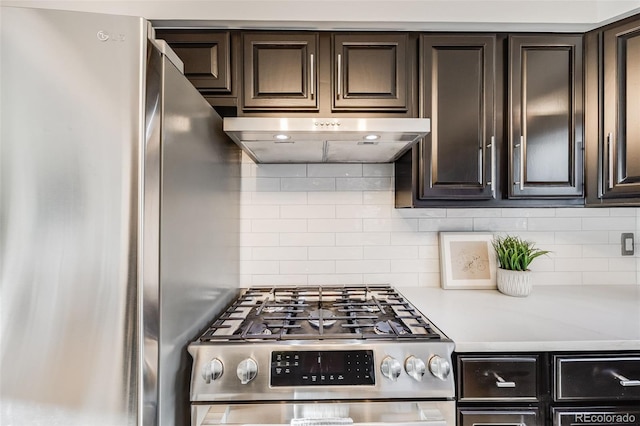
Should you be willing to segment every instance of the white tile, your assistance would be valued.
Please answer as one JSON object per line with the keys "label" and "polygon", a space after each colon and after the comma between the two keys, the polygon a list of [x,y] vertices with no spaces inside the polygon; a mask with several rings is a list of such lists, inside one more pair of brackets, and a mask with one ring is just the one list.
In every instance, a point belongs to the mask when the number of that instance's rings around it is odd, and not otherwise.
{"label": "white tile", "polygon": [[364,259],[417,259],[419,250],[417,246],[369,246],[364,248]]}
{"label": "white tile", "polygon": [[439,273],[431,272],[427,273],[419,273],[419,285],[425,287],[441,287],[441,278]]}
{"label": "white tile", "polygon": [[632,216],[630,217],[636,216],[636,217],[640,215],[640,208],[630,208],[624,207],[626,208],[612,208],[608,209],[611,217],[612,216],[618,217],[621,216]]}
{"label": "white tile", "polygon": [[419,208],[414,209],[394,209],[395,216],[403,218],[445,218],[447,214],[447,209],[425,208],[427,209]]}
{"label": "white tile", "polygon": [[556,239],[555,237],[555,233],[551,231],[519,231],[514,233],[523,239],[527,241],[532,242],[537,246],[544,245],[550,245],[555,244]]}
{"label": "white tile", "polygon": [[414,219],[363,219],[363,228],[365,232],[405,232],[418,231],[418,220]]}
{"label": "white tile", "polygon": [[553,259],[544,256],[536,259],[530,264],[529,269],[535,272],[543,272],[541,271],[550,272],[555,271],[555,263]]}
{"label": "white tile", "polygon": [[240,166],[240,176],[244,178],[248,178],[254,176],[255,176],[256,163],[241,163]]}
{"label": "white tile", "polygon": [[362,173],[363,177],[377,177],[381,176],[390,177],[394,175],[394,163],[380,163],[378,164],[363,164]]}
{"label": "white tile", "polygon": [[323,233],[303,232],[301,233],[285,233],[279,234],[279,246],[304,246],[308,247],[319,246],[331,246],[336,244],[336,236],[333,232],[327,233]]}
{"label": "white tile", "polygon": [[[483,231],[492,232],[503,231],[507,232],[526,231],[528,226],[528,222],[537,219],[529,218],[473,218],[473,231]],[[533,229],[529,226],[529,230]]]}
{"label": "white tile", "polygon": [[242,262],[249,260],[253,260],[252,257],[252,247],[242,247],[242,245],[239,249],[239,261]]}
{"label": "white tile", "polygon": [[308,232],[357,232],[362,231],[363,228],[362,219],[308,219]]}
{"label": "white tile", "polygon": [[574,231],[564,232],[555,232],[555,244],[607,244],[609,241],[609,236],[607,231]]}
{"label": "white tile", "polygon": [[391,215],[391,211],[392,207],[387,205],[342,205],[336,206],[336,218],[389,218]]}
{"label": "white tile", "polygon": [[252,250],[252,260],[307,260],[308,258],[307,247],[254,247]]}
{"label": "white tile", "polygon": [[473,218],[423,218],[419,220],[419,231],[423,232],[456,231],[472,231],[473,227]]}
{"label": "white tile", "polygon": [[306,177],[307,173],[306,164],[258,164],[255,168],[254,176],[261,177],[280,177],[284,178],[289,177]]}
{"label": "white tile", "polygon": [[572,217],[576,218],[589,217],[605,217],[610,215],[610,209],[606,208],[558,208],[556,213],[557,217]]}
{"label": "white tile", "polygon": [[419,246],[419,258],[424,259],[434,259],[438,260],[440,256],[440,247],[437,245],[429,245],[427,246]]}
{"label": "white tile", "polygon": [[362,204],[363,197],[361,192],[352,192],[337,191],[333,192],[308,192],[308,204],[313,205],[319,204],[323,205],[336,204],[334,205],[351,204]]}
{"label": "white tile", "polygon": [[365,274],[365,282],[368,284],[388,284],[398,288],[407,287],[415,287],[419,286],[420,274],[416,273],[391,273],[387,274]]}
{"label": "white tile", "polygon": [[391,273],[412,273],[416,272],[421,273],[439,273],[439,261],[436,259],[395,259],[391,261]]}
{"label": "white tile", "polygon": [[374,190],[387,191],[392,189],[392,179],[387,177],[368,177],[364,178],[336,178],[336,189],[339,191],[370,191]]}
{"label": "white tile", "polygon": [[239,229],[241,234],[251,232],[252,222],[252,220],[248,219],[243,219],[239,220]]}
{"label": "white tile", "polygon": [[339,233],[335,235],[337,246],[360,246],[383,245],[390,245],[390,232],[366,232],[350,233],[346,233]]}
{"label": "white tile", "polygon": [[[532,275],[532,283],[534,286],[541,285],[582,285],[582,271],[556,271],[554,272],[537,272]],[[535,292],[535,286],[533,290]]]}
{"label": "white tile", "polygon": [[307,231],[307,219],[254,219],[252,221],[251,232],[303,232]]}
{"label": "white tile", "polygon": [[[557,258],[569,258],[590,257],[585,255],[583,249],[584,246],[576,244],[568,244],[562,245],[548,244],[538,243],[536,240],[535,245],[539,249],[551,251],[547,256],[554,259]],[[594,257],[600,257],[598,256],[591,256]]]}
{"label": "white tile", "polygon": [[297,275],[293,274],[279,275],[281,274],[273,275],[263,275],[257,274],[253,276],[252,285],[259,286],[273,286],[277,287],[288,286],[293,286],[308,285],[308,275]]}
{"label": "white tile", "polygon": [[280,272],[279,265],[279,261],[257,261],[252,260],[241,262],[240,267],[240,273],[244,275],[267,274],[277,274]]}
{"label": "white tile", "polygon": [[552,217],[556,216],[557,209],[552,208],[501,208],[502,217],[522,217],[526,218],[535,217]]}
{"label": "white tile", "polygon": [[583,273],[583,284],[588,285],[630,285],[637,284],[636,279],[636,273],[632,271],[624,271],[620,272],[614,271],[609,271],[607,272],[597,272]]}
{"label": "white tile", "polygon": [[332,261],[322,261],[316,260],[314,261],[309,260],[305,261],[280,261],[280,274],[330,274],[336,272],[336,262]]}
{"label": "white tile", "polygon": [[631,231],[635,229],[636,225],[636,220],[632,217],[619,217],[613,218],[608,217],[604,218],[582,218],[582,229],[587,230],[606,230],[611,231],[615,230],[626,231]]}
{"label": "white tile", "polygon": [[602,258],[616,257],[620,255],[621,250],[619,245],[605,244],[593,244],[589,245],[582,245],[582,257],[589,258],[597,257]]}
{"label": "white tile", "polygon": [[362,177],[363,173],[363,164],[307,164],[307,172],[309,177]]}
{"label": "white tile", "polygon": [[608,259],[598,258],[577,258],[573,259],[569,258],[559,258],[555,260],[555,271],[565,271],[569,272],[574,271],[578,271],[582,272],[587,271],[608,271]]}
{"label": "white tile", "polygon": [[268,192],[279,191],[281,182],[279,178],[260,178],[251,177],[247,178],[240,178],[241,187],[241,191],[264,192]]}
{"label": "white tile", "polygon": [[307,192],[258,192],[256,193],[252,193],[252,204],[259,205],[286,205],[307,204]]}
{"label": "white tile", "polygon": [[582,229],[580,219],[572,218],[528,218],[528,231],[578,231]]}
{"label": "white tile", "polygon": [[281,179],[281,191],[335,191],[336,187],[336,182],[334,178],[321,178],[285,178]]}
{"label": "white tile", "polygon": [[360,285],[364,284],[364,282],[362,274],[334,274],[324,275],[321,274],[317,275],[309,275],[308,280],[309,285]]}
{"label": "white tile", "polygon": [[336,206],[332,205],[286,205],[280,207],[280,218],[298,218],[302,219],[321,218],[336,218]]}
{"label": "white tile", "polygon": [[246,205],[242,206],[241,205],[240,214],[241,219],[272,219],[280,217],[280,206],[274,205]]}
{"label": "white tile", "polygon": [[438,232],[393,232],[391,235],[391,245],[436,245],[439,243],[438,236]]}
{"label": "white tile", "polygon": [[339,273],[386,273],[390,271],[390,260],[339,260],[335,262],[336,272]]}
{"label": "white tile", "polygon": [[484,218],[498,218],[502,217],[502,210],[497,208],[489,209],[491,208],[483,209],[468,209],[464,208],[460,209],[455,209],[451,208],[446,210],[446,216],[452,218],[461,217]]}
{"label": "white tile", "polygon": [[251,279],[255,276],[251,274],[244,274],[239,275],[239,286],[242,288],[251,287],[253,284]]}
{"label": "white tile", "polygon": [[635,273],[637,265],[636,259],[633,257],[623,257],[625,258],[619,257],[621,258],[609,258],[609,270],[616,272],[631,271]]}
{"label": "white tile", "polygon": [[372,204],[387,205],[393,208],[395,202],[394,191],[362,191],[362,204]]}
{"label": "white tile", "polygon": [[246,233],[240,233],[240,243],[241,247],[258,247],[271,246],[271,247],[279,245],[279,233],[253,233],[250,232]]}
{"label": "white tile", "polygon": [[334,246],[330,247],[310,247],[308,250],[309,260],[346,260],[363,259],[363,247],[359,246],[350,246],[337,247]]}

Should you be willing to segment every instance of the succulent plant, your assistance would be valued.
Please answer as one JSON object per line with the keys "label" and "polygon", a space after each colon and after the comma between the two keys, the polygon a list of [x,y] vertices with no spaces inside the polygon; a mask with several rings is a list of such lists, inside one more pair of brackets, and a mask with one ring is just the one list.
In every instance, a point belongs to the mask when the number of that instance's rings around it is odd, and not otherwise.
{"label": "succulent plant", "polygon": [[494,237],[492,244],[495,250],[500,268],[508,270],[521,271],[526,271],[533,260],[538,257],[549,253],[549,251],[539,249],[535,247],[533,243],[524,240],[516,236],[507,236],[501,237]]}

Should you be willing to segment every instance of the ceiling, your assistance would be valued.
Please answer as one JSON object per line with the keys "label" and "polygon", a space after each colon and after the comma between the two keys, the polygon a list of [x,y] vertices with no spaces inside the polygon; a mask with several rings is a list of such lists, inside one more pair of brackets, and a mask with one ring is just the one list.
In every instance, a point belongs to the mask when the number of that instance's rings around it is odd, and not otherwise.
{"label": "ceiling", "polygon": [[469,31],[586,31],[633,14],[640,13],[640,0],[339,0],[132,0],[128,1],[74,0],[0,0],[0,4],[13,6],[50,8],[142,16],[153,21],[158,26],[201,26],[221,28],[279,28],[296,29],[359,30],[363,29]]}

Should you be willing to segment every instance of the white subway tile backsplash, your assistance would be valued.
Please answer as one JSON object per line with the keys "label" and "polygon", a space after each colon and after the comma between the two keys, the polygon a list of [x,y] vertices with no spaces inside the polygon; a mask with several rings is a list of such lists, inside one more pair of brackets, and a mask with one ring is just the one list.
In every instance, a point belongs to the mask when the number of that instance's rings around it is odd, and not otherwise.
{"label": "white subway tile backsplash", "polygon": [[307,172],[309,177],[363,177],[363,164],[309,164],[307,167]]}
{"label": "white subway tile backsplash", "polygon": [[633,232],[640,239],[640,208],[442,208],[394,209],[393,164],[255,164],[244,154],[241,167],[240,270],[240,285],[331,285],[390,284],[400,288],[408,286],[440,287],[440,251],[438,235],[441,231],[483,232],[517,235],[552,253],[538,259],[531,265],[534,285],[640,284],[640,252],[630,258],[620,256],[620,232]]}
{"label": "white subway tile backsplash", "polygon": [[281,183],[281,191],[334,191],[336,188],[336,182],[334,178],[318,177],[314,177],[312,178],[293,178],[283,179]]}
{"label": "white subway tile backsplash", "polygon": [[336,189],[339,191],[370,191],[374,190],[381,191],[387,191],[392,190],[392,178],[388,177],[364,177],[362,178],[336,178]]}

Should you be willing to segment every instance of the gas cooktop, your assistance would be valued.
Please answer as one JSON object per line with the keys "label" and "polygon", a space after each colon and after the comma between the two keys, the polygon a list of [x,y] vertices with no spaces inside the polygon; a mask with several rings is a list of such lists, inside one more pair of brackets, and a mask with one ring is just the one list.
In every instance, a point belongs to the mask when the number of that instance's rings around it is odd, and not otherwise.
{"label": "gas cooktop", "polygon": [[210,327],[200,338],[200,342],[226,341],[287,340],[360,339],[441,339],[445,337],[431,325],[425,317],[395,289],[386,285],[364,286],[288,287],[255,287],[247,289]]}

